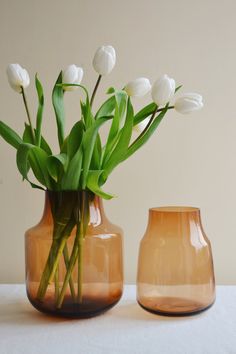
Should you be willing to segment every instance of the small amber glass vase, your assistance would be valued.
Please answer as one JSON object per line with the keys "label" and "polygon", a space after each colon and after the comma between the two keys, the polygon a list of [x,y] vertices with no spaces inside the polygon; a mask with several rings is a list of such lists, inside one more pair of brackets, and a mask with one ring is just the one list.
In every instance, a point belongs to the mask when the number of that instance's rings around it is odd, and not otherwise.
{"label": "small amber glass vase", "polygon": [[137,280],[137,301],[143,308],[151,312],[163,315],[189,315],[200,312],[208,308],[214,303],[215,297],[215,282],[212,255],[210,242],[204,232],[201,221],[199,209],[190,207],[161,207],[149,209],[149,220],[146,232],[140,244]]}
{"label": "small amber glass vase", "polygon": [[25,235],[26,277],[27,296],[32,305],[38,310],[45,313],[58,316],[80,318],[93,317],[113,307],[119,300],[122,294],[123,282],[122,237],[122,229],[110,223],[105,215],[101,198],[84,192],[83,196],[78,192],[50,192],[46,192],[44,212],[40,223],[27,231]]}

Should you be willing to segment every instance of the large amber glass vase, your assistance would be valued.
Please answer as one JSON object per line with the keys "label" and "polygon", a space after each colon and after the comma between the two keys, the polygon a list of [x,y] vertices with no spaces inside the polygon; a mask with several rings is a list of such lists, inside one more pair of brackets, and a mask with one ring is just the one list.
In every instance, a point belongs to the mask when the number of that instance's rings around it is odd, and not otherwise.
{"label": "large amber glass vase", "polygon": [[39,224],[27,231],[25,235],[26,269],[26,279],[27,293],[29,300],[34,307],[42,312],[54,315],[70,317],[90,317],[102,313],[115,305],[122,295],[123,281],[122,245],[122,232],[120,228],[110,223],[104,212],[102,201],[99,197],[87,192],[51,192],[47,191],[43,216]]}
{"label": "large amber glass vase", "polygon": [[190,207],[161,207],[149,209],[149,220],[146,232],[140,244],[137,281],[137,301],[144,309],[158,314],[169,315],[186,315],[196,313],[206,309],[214,303],[215,297],[215,284],[211,246],[202,226],[199,209]]}

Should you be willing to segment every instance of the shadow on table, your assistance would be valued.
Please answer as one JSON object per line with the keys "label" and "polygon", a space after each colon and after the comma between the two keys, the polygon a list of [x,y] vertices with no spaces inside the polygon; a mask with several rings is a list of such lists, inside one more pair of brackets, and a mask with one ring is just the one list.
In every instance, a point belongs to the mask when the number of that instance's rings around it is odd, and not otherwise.
{"label": "shadow on table", "polygon": [[126,304],[116,308],[112,311],[112,316],[120,318],[129,320],[144,321],[151,321],[170,322],[189,321],[201,317],[205,315],[205,312],[200,313],[198,314],[187,316],[163,316],[151,313],[147,311],[146,311],[139,306],[138,303],[132,303],[130,304]]}
{"label": "shadow on table", "polygon": [[23,323],[29,325],[35,325],[50,324],[63,323],[71,321],[70,319],[50,316],[39,312],[33,308],[31,304],[26,301],[18,301],[0,305],[0,325],[15,325],[19,324],[19,325]]}

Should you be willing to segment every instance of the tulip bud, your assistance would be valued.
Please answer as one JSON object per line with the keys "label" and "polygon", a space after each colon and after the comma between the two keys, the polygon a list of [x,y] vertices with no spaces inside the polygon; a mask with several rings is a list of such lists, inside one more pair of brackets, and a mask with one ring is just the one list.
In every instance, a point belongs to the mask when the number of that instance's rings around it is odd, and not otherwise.
{"label": "tulip bud", "polygon": [[154,102],[159,106],[165,106],[170,100],[174,94],[175,92],[175,80],[171,78],[170,78],[166,75],[164,75],[161,77],[153,84],[152,89],[152,97]]}
{"label": "tulip bud", "polygon": [[[81,67],[77,67],[77,66],[73,64],[71,65],[70,65],[63,71],[62,76],[62,82],[68,84],[80,84],[82,80],[83,76],[83,70]],[[73,91],[79,88],[75,86],[65,86],[62,88],[66,91]]]}
{"label": "tulip bud", "polygon": [[112,46],[108,45],[109,46],[102,46],[98,48],[95,54],[93,61],[93,66],[95,70],[98,74],[103,76],[108,74],[111,72],[115,65],[116,61],[116,54],[115,50]]}
{"label": "tulip bud", "polygon": [[151,87],[150,81],[146,78],[138,78],[130,82],[126,85],[124,90],[126,91],[129,96],[134,97],[140,97],[145,95],[150,91]]}
{"label": "tulip bud", "polygon": [[22,87],[25,88],[29,86],[30,82],[29,73],[18,64],[9,64],[7,68],[7,75],[10,86],[16,91],[20,93],[22,92]]}
{"label": "tulip bud", "polygon": [[196,93],[186,93],[177,99],[174,106],[177,112],[178,111],[180,113],[185,114],[193,112],[193,111],[201,109],[203,107],[202,96]]}

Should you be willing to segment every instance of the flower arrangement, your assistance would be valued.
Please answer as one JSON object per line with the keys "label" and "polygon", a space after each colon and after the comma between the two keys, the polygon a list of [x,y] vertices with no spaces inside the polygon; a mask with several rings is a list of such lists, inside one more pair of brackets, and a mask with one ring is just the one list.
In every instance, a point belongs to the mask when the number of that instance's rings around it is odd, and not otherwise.
{"label": "flower arrangement", "polygon": [[[60,308],[63,303],[66,289],[69,285],[72,295],[79,304],[82,300],[82,260],[83,242],[89,222],[89,202],[95,194],[107,200],[114,197],[103,190],[103,186],[114,169],[122,162],[127,159],[145,144],[155,131],[168,111],[174,109],[181,113],[189,113],[203,107],[201,95],[194,93],[187,93],[178,98],[172,106],[170,102],[174,95],[182,86],[176,87],[175,80],[166,75],[162,76],[151,85],[148,79],[142,77],[128,83],[121,89],[110,88],[106,91],[109,96],[96,112],[93,111],[93,102],[102,77],[109,74],[114,68],[116,61],[116,52],[112,46],[102,46],[96,51],[93,61],[93,67],[98,74],[98,78],[92,94],[81,84],[83,77],[83,69],[74,65],[70,65],[64,70],[60,72],[52,92],[52,102],[56,117],[59,152],[54,154],[42,134],[42,125],[44,105],[44,96],[42,84],[36,74],[35,79],[35,85],[38,97],[38,109],[35,123],[33,122],[28,105],[25,91],[30,83],[29,73],[18,64],[10,64],[7,69],[9,83],[14,90],[22,95],[27,117],[22,138],[6,124],[0,120],[0,134],[3,139],[17,150],[16,159],[18,169],[24,180],[28,181],[33,188],[46,189],[49,193],[52,215],[54,224],[50,252],[40,282],[37,293],[38,300],[43,301],[49,285],[53,280],[57,289],[56,307]],[[81,116],[67,135],[65,131],[65,122],[64,101],[65,93],[79,89],[84,92],[85,98],[81,103]],[[132,97],[141,97],[151,92],[152,101],[135,114],[132,102]],[[60,288],[56,278],[56,274],[60,257],[65,257],[66,271],[63,283]],[[99,130],[106,122],[111,122],[106,142],[102,147]],[[72,252],[68,253],[67,241],[73,228],[77,228]],[[76,263],[78,264],[78,270],[77,295],[72,279],[72,273]],[[133,127],[139,127],[139,135],[133,138]],[[31,181],[28,172],[32,171],[36,181]],[[64,199],[64,208],[60,208],[59,199]],[[74,198],[68,191],[77,191]]]}

